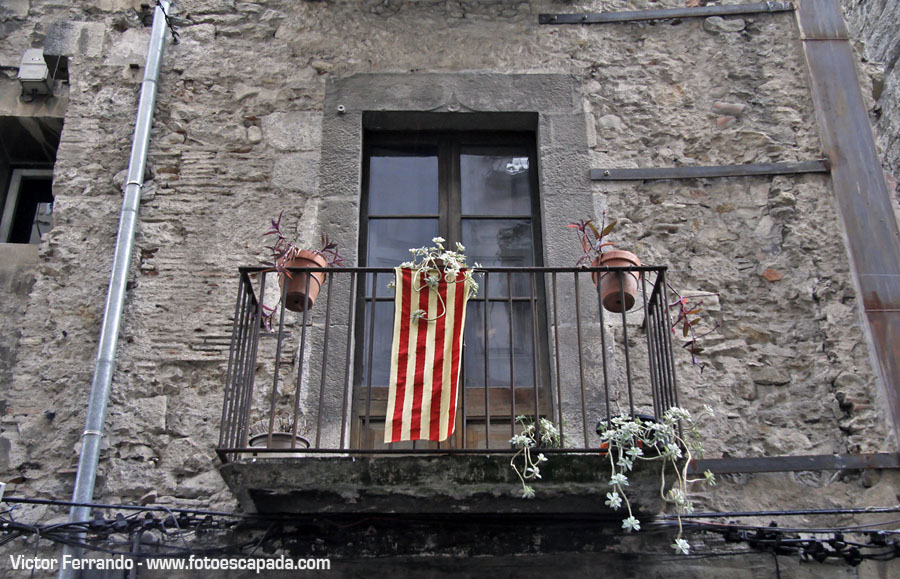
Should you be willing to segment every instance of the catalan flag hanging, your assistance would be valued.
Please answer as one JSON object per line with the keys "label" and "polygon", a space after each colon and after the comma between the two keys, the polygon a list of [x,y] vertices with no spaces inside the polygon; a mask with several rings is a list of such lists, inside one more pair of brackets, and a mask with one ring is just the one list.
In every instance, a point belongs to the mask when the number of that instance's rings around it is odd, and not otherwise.
{"label": "catalan flag hanging", "polygon": [[464,269],[459,271],[455,279],[446,280],[444,274],[436,270],[428,271],[399,267],[395,271],[395,306],[390,377],[384,443],[413,440],[443,441],[453,434],[456,414],[457,394],[461,362],[462,341],[469,290]]}

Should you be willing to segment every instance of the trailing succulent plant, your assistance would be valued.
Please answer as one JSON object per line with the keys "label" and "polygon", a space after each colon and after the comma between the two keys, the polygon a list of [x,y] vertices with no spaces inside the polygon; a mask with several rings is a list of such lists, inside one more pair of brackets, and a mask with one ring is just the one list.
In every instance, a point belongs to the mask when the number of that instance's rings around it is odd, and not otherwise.
{"label": "trailing succulent plant", "polygon": [[[433,321],[443,316],[446,312],[446,307],[438,291],[438,286],[442,278],[448,283],[466,283],[469,299],[477,294],[479,286],[475,279],[481,264],[475,263],[472,268],[466,264],[465,247],[457,241],[455,251],[444,248],[445,238],[435,236],[432,240],[433,246],[408,249],[412,255],[412,260],[400,264],[400,268],[407,268],[413,270],[413,280],[422,280],[421,285],[414,288],[417,293],[426,288],[436,293],[440,304],[440,312],[435,318],[427,318],[427,312],[419,308],[411,313],[411,318],[413,322],[420,320]],[[397,280],[391,280],[388,284],[389,289],[395,288]],[[465,275],[459,280],[460,271]]]}
{"label": "trailing succulent plant", "polygon": [[[609,464],[610,476],[609,485],[613,487],[607,494],[605,504],[614,510],[620,510],[624,505],[628,516],[623,519],[622,527],[629,532],[641,530],[640,521],[634,516],[626,489],[629,485],[628,473],[632,471],[636,463],[643,461],[660,463],[660,497],[674,508],[678,524],[678,531],[672,546],[678,553],[689,554],[690,544],[683,537],[682,515],[693,513],[693,505],[689,498],[690,485],[699,481],[715,486],[715,479],[711,471],[706,471],[701,479],[690,479],[687,474],[691,459],[703,456],[703,450],[695,420],[687,410],[677,407],[668,408],[659,421],[650,418],[627,415],[619,415],[600,423],[598,429]],[[667,490],[666,472],[669,465],[675,477],[672,486]],[[712,409],[706,406],[702,415],[712,415]]]}
{"label": "trailing succulent plant", "polygon": [[[518,476],[522,484],[522,498],[534,498],[535,494],[534,488],[525,482],[541,478],[540,464],[549,461],[543,453],[539,453],[536,457],[532,455],[532,451],[543,448],[561,448],[561,438],[559,430],[553,422],[546,418],[540,418],[536,423],[529,417],[523,415],[516,418],[516,423],[520,425],[522,429],[520,433],[513,436],[509,442],[516,451],[511,460],[510,465]],[[517,463],[521,462],[521,466]]]}

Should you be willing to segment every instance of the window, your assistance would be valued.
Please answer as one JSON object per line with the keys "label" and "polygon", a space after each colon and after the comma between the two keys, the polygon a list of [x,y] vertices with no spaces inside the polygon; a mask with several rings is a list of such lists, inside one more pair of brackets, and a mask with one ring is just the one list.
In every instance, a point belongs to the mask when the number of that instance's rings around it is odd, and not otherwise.
{"label": "window", "polygon": [[52,172],[62,128],[62,119],[35,117],[0,117],[0,243],[39,243],[41,235],[50,229],[53,199],[52,190]]}
{"label": "window", "polygon": [[0,220],[0,242],[9,243],[39,243],[42,235],[50,229],[53,199],[52,192],[52,170],[36,169],[14,169],[11,175],[10,184],[6,192]]}
{"label": "window", "polygon": [[[469,264],[477,262],[486,267],[525,267],[542,265],[534,132],[487,133],[483,132],[370,132],[364,135],[360,263],[372,267],[394,267],[410,258],[408,248],[430,245],[432,237],[443,236],[451,247],[458,241],[465,245]],[[544,347],[530,338],[536,325],[543,326],[539,277],[534,287],[528,273],[490,276],[468,308],[462,384],[466,387],[458,402],[467,409],[456,414],[467,423],[458,423],[452,446],[461,445],[460,431],[466,427],[466,446],[485,447],[485,395],[489,396],[491,424],[506,424],[505,428],[496,428],[497,440],[508,440],[514,405],[534,408],[535,381],[543,385],[545,372],[534,349]],[[393,293],[385,287],[391,278],[390,274],[370,275],[365,288],[365,310],[359,312],[357,365],[356,413],[360,435],[355,438],[362,447],[380,447],[387,391],[393,320]]]}

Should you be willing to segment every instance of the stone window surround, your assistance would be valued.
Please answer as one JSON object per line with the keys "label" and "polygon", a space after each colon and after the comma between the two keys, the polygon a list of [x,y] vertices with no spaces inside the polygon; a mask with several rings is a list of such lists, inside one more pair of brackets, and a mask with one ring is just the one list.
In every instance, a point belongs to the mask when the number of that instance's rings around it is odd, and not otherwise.
{"label": "stone window surround", "polygon": [[[585,115],[578,80],[571,75],[543,74],[435,73],[387,73],[383,74],[361,74],[329,81],[326,88],[317,229],[343,241],[349,263],[355,263],[359,232],[363,133],[365,129],[432,130],[452,129],[517,130],[534,130],[536,134],[544,264],[551,266],[566,266],[574,263],[577,247],[565,224],[583,216],[593,204],[589,176],[590,162]],[[439,115],[418,113],[445,113]]]}

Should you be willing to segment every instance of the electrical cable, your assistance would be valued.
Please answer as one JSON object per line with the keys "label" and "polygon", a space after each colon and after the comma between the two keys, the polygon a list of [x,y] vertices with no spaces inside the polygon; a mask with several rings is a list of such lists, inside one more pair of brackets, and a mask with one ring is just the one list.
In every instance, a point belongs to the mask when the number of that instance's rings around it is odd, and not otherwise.
{"label": "electrical cable", "polygon": [[[730,512],[713,512],[693,513],[680,515],[681,519],[696,518],[717,518],[751,516],[792,516],[815,515],[856,514],[900,513],[900,505],[891,507],[870,507],[858,508],[824,509],[782,510],[754,511]],[[677,519],[679,515],[661,515],[657,518],[666,519]]]}
{"label": "electrical cable", "polygon": [[[865,527],[895,523],[897,521],[888,521],[888,522],[846,527],[820,528],[786,527],[777,527],[780,531],[787,532],[807,533],[814,534],[831,534],[837,532],[851,532],[863,534],[885,533],[886,534],[900,534],[900,529],[869,529]],[[687,521],[681,524],[686,528],[702,529],[707,528],[713,530],[718,527],[724,528],[746,530],[763,530],[771,528],[767,526],[738,524],[739,523],[722,523],[700,522]],[[668,521],[661,521],[653,522],[647,525],[652,526],[658,525],[669,527],[676,527],[678,522]]]}
{"label": "electrical cable", "polygon": [[[135,557],[232,556],[253,556],[268,541],[276,542],[292,535],[291,526],[305,522],[319,526],[326,524],[341,530],[382,521],[420,523],[435,522],[435,516],[382,517],[365,516],[354,522],[341,518],[249,514],[155,506],[88,504],[95,512],[93,520],[36,525],[15,521],[15,512],[21,504],[72,506],[70,501],[5,497],[12,507],[0,513],[0,546],[20,537],[34,535],[36,547],[42,540],[103,553]],[[894,520],[839,528],[807,528],[749,525],[697,520],[683,522],[685,532],[719,534],[726,543],[745,543],[749,549],[708,552],[693,552],[685,557],[696,559],[770,552],[777,556],[798,555],[805,560],[823,561],[838,557],[851,565],[857,565],[864,560],[886,561],[900,556],[900,529],[875,529],[898,522]],[[863,509],[830,509],[713,513],[696,513],[682,518],[709,518],[774,515],[779,516],[889,513],[900,512],[900,507],[871,507]],[[202,545],[201,533],[213,532],[213,541],[220,534],[242,529],[250,533],[251,539],[236,544]],[[133,538],[135,533],[149,533],[157,540],[151,553],[134,553]],[[647,525],[647,531],[660,533],[677,523],[674,516],[661,516]],[[671,553],[638,552],[637,554],[683,560],[685,556],[672,557]],[[270,521],[265,530],[252,524],[257,521]],[[100,514],[104,511],[120,511],[110,517]],[[866,537],[869,543],[844,536]]]}
{"label": "electrical cable", "polygon": [[139,511],[157,511],[173,513],[173,512],[208,516],[215,516],[245,518],[258,518],[259,516],[255,514],[251,514],[205,510],[173,508],[162,506],[144,506],[120,504],[82,503],[52,499],[40,499],[6,496],[0,502],[69,507],[75,506],[78,507],[88,507],[92,509],[113,509]]}
{"label": "electrical cable", "polygon": [[172,21],[169,15],[166,11],[160,0],[156,0],[156,4],[161,10],[165,19],[167,26],[171,33],[173,40],[173,44],[179,44],[179,38],[178,34],[175,29]]}

